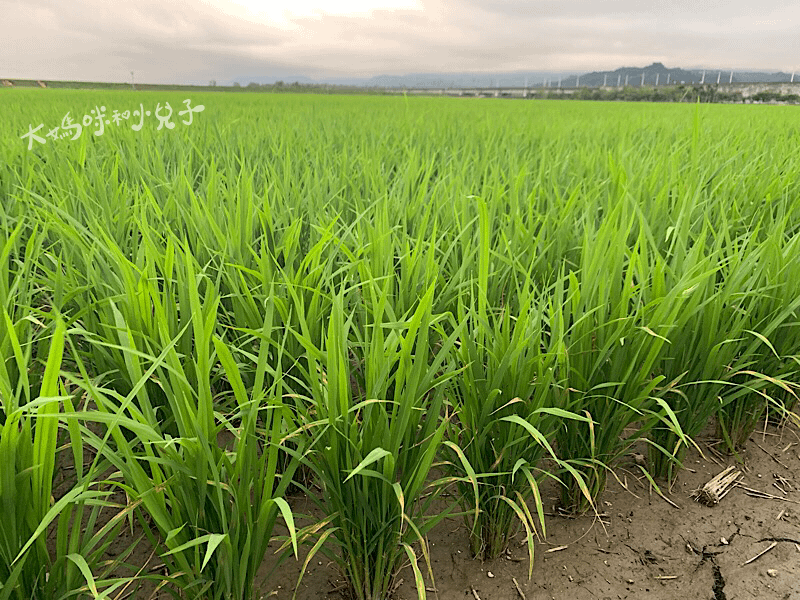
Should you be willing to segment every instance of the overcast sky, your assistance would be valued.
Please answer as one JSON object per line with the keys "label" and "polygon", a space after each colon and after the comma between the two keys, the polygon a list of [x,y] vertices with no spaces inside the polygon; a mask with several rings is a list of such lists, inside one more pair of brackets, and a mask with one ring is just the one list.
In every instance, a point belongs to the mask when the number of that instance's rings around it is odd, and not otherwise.
{"label": "overcast sky", "polygon": [[647,65],[658,60],[668,66],[800,71],[800,0],[539,0],[528,2],[508,0],[250,0],[139,0],[135,2],[108,0],[0,0],[0,77],[100,81],[128,81],[133,70],[137,81],[153,83],[226,82],[238,77],[304,75],[314,78],[433,72],[588,71]]}

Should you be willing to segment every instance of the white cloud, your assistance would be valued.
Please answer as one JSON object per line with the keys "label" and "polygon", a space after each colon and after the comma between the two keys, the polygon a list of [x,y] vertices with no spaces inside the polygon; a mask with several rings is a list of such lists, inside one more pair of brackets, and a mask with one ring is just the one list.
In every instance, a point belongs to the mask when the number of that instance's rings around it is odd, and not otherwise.
{"label": "white cloud", "polygon": [[303,75],[314,77],[448,71],[565,70],[594,70],[663,62],[669,66],[790,70],[800,67],[800,4],[795,0],[730,1],[662,0],[542,0],[530,1],[496,0],[302,0],[262,3],[270,8],[261,10],[255,0],[140,0],[136,2],[109,2],[105,0],[46,0],[18,1],[0,0],[0,77],[125,81],[134,69],[138,80],[151,82],[224,81],[238,76]]}
{"label": "white cloud", "polygon": [[279,26],[294,29],[299,27],[293,20],[300,18],[321,18],[327,15],[333,15],[363,17],[369,18],[375,11],[386,10],[398,11],[403,10],[423,10],[422,4],[417,0],[330,0],[323,3],[318,0],[295,0],[291,2],[271,2],[267,3],[257,0],[206,0],[209,5],[225,8],[231,4],[245,10],[250,16]]}

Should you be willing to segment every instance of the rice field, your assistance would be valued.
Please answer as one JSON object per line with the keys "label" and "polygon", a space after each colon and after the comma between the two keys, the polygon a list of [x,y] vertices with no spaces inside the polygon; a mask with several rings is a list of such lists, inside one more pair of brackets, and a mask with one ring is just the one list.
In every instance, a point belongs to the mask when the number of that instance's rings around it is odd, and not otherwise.
{"label": "rice field", "polygon": [[[564,512],[594,512],[612,469],[636,444],[650,449],[643,473],[664,495],[698,434],[710,424],[731,454],[766,420],[795,422],[800,357],[800,111],[782,106],[682,105],[204,93],[188,97],[202,111],[180,116],[185,93],[0,90],[0,428],[0,600],[125,597],[143,581],[164,598],[250,600],[270,541],[281,541],[285,560],[308,562],[324,554],[339,567],[354,600],[387,599],[402,567],[425,599],[425,580],[435,581],[425,535],[448,519],[466,523],[475,560],[498,557],[516,535],[525,538],[532,570],[535,540],[547,534],[540,484],[557,480]],[[67,115],[85,126],[77,139],[55,136],[41,143],[19,137],[42,122],[41,137]],[[286,499],[290,490],[305,492],[322,518],[299,514]],[[130,559],[141,545],[165,568],[153,572]],[[124,532],[133,532],[128,547],[110,557],[109,547]],[[154,115],[170,102],[173,128]],[[90,116],[99,106],[109,114],[104,126]],[[117,124],[111,111],[131,113]]]}

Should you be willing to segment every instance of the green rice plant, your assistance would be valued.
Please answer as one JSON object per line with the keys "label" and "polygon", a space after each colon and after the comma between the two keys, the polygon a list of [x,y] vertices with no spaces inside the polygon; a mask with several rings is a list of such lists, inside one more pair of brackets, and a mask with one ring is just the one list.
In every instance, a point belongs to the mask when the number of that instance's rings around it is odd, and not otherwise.
{"label": "green rice plant", "polygon": [[[698,281],[688,275],[661,297],[646,305],[641,302],[641,288],[652,283],[635,279],[645,242],[642,236],[630,251],[624,241],[633,226],[634,215],[626,216],[625,202],[620,202],[608,215],[592,238],[587,230],[583,246],[580,279],[574,272],[562,277],[555,283],[547,314],[550,337],[550,351],[556,354],[557,407],[592,419],[587,423],[571,419],[564,420],[555,437],[559,458],[569,462],[582,476],[568,480],[562,490],[562,504],[565,509],[579,513],[589,509],[605,486],[607,469],[637,441],[645,438],[654,426],[662,422],[682,437],[679,425],[667,404],[659,396],[659,387],[664,378],[654,372],[671,327],[680,313],[686,294]],[[590,493],[584,493],[584,484]]]}
{"label": "green rice plant", "polygon": [[[266,243],[261,243],[258,255],[253,251],[252,266],[236,263],[223,271],[220,284],[229,292],[222,300],[222,307],[229,309],[221,318],[222,323],[228,326],[232,334],[238,331],[249,337],[248,331],[260,329],[265,304],[274,303],[283,330],[305,327],[317,345],[322,338],[323,320],[330,310],[331,302],[330,282],[343,277],[349,266],[337,267],[335,246],[342,244],[333,236],[333,223],[318,233],[319,238],[303,257],[294,257],[298,227],[293,227],[283,233],[279,248],[271,251]],[[309,385],[299,360],[304,352],[302,344],[292,336],[283,339],[282,368],[285,385],[305,392]],[[243,375],[250,384],[253,380],[253,373],[245,371]],[[306,320],[301,326],[300,317]]]}
{"label": "green rice plant", "polygon": [[[756,331],[747,330],[748,337],[742,340],[741,347],[737,362],[726,377],[727,391],[720,398],[720,406],[717,415],[717,436],[724,444],[728,452],[737,456],[756,428],[762,423],[766,426],[770,413],[779,415],[781,419],[799,424],[800,420],[791,408],[798,398],[797,365],[794,361],[787,361],[775,352],[774,346],[766,336]],[[785,311],[764,324],[764,329],[775,331],[788,315]],[[800,303],[793,301],[786,309],[795,311]],[[775,356],[765,359],[766,352],[772,352]],[[774,370],[768,366],[778,366]]]}
{"label": "green rice plant", "polygon": [[[133,549],[133,544],[115,560],[102,563],[104,552],[123,524],[122,517],[128,510],[109,501],[110,493],[91,470],[84,474],[82,445],[76,422],[67,422],[68,445],[78,481],[58,498],[53,498],[53,480],[59,462],[58,433],[62,404],[65,410],[72,409],[72,395],[67,393],[60,374],[65,341],[65,325],[62,319],[41,310],[40,306],[48,300],[37,287],[37,266],[42,257],[41,236],[22,219],[0,246],[0,455],[0,509],[4,515],[0,522],[0,600],[60,598],[95,591],[99,587],[111,591],[130,580],[112,577],[111,573]],[[120,511],[102,526],[96,524],[103,509]],[[56,533],[55,543],[48,547],[47,533]]]}
{"label": "green rice plant", "polygon": [[[674,194],[675,206],[670,219],[663,223],[642,218],[640,226],[651,241],[651,264],[640,264],[639,280],[653,279],[656,284],[645,288],[649,301],[668,290],[686,273],[706,271],[707,276],[688,292],[684,307],[667,335],[670,341],[664,350],[656,372],[665,376],[667,383],[663,397],[675,414],[687,441],[700,434],[709,421],[727,406],[737,406],[757,421],[765,403],[764,398],[744,409],[742,400],[754,397],[749,387],[763,388],[767,381],[743,372],[757,367],[761,373],[778,374],[775,365],[756,367],[753,358],[759,342],[750,331],[761,327],[753,309],[763,305],[767,299],[780,295],[777,310],[792,303],[783,292],[791,279],[775,276],[779,263],[765,256],[762,240],[765,230],[770,232],[773,248],[781,248],[787,222],[768,224],[769,218],[759,217],[760,223],[736,225],[737,212],[719,211],[707,199],[710,183],[720,181],[719,174],[728,165],[723,165],[710,175],[706,185]],[[670,424],[659,424],[651,433],[650,471],[655,475],[673,481],[686,446]]]}
{"label": "green rice plant", "polygon": [[[227,479],[235,470],[234,447],[245,465],[276,452],[273,491],[292,477],[296,463],[315,464],[337,532],[318,524],[316,541],[335,557],[358,556],[362,566],[348,575],[355,588],[376,595],[404,557],[418,536],[408,522],[427,523],[414,473],[421,445],[451,442],[440,484],[460,484],[462,509],[474,524],[499,514],[484,550],[502,548],[509,522],[527,523],[532,535],[543,523],[524,512],[542,475],[564,481],[564,503],[579,511],[591,507],[615,461],[638,439],[650,442],[652,473],[672,478],[692,437],[714,416],[729,447],[736,449],[768,411],[785,418],[797,392],[800,171],[795,116],[781,107],[488,102],[471,99],[195,93],[191,101],[207,107],[194,124],[167,131],[110,124],[102,137],[86,128],[80,140],[54,139],[29,147],[19,136],[32,123],[57,124],[68,110],[74,118],[99,105],[122,110],[153,103],[151,92],[0,89],[0,113],[11,134],[0,137],[0,237],[7,251],[0,263],[0,294],[25,359],[19,362],[7,336],[0,343],[9,390],[19,396],[14,419],[31,421],[31,436],[57,422],[69,433],[69,448],[99,454],[78,485],[91,494],[123,488],[134,500],[123,508],[68,502],[86,521],[96,508],[140,515],[176,581],[190,593],[236,594],[247,577],[231,578],[226,556],[245,547],[233,532],[244,490]],[[40,419],[33,415],[54,314],[63,315],[73,353],[60,369],[66,391],[85,393],[84,410],[74,411],[63,402]],[[389,447],[377,438],[382,418],[387,429],[417,440]],[[494,434],[469,440],[454,427],[460,419]],[[383,498],[366,517],[355,512],[356,498]],[[164,92],[157,101],[181,107],[185,92]],[[242,395],[261,404],[257,419],[242,407]],[[260,559],[257,547],[248,554],[244,574]],[[548,455],[551,436],[558,460],[535,461]],[[426,333],[410,323],[422,313]],[[374,461],[344,481],[370,455]],[[343,323],[332,338],[332,315]],[[0,409],[0,428],[8,417],[6,403]],[[375,535],[358,538],[361,524]],[[375,549],[398,547],[390,556]]]}
{"label": "green rice plant", "polygon": [[[67,393],[59,374],[64,348],[65,324],[57,317],[50,339],[20,339],[17,334],[20,329],[3,306],[2,366],[0,370],[0,407],[4,416],[0,432],[0,503],[4,516],[0,523],[0,599],[9,600],[87,597],[99,598],[99,590],[108,595],[132,580],[111,575],[135,549],[135,542],[113,560],[105,561],[105,552],[124,524],[124,517],[130,510],[109,500],[111,493],[91,470],[84,476],[82,440],[76,422],[67,420],[69,443],[74,466],[79,478],[76,484],[57,499],[52,496],[52,485],[57,462],[57,437],[62,403],[66,413],[73,410],[72,397]],[[26,373],[32,365],[32,348],[36,344],[46,356],[40,381],[30,380]],[[7,369],[14,363],[19,377],[13,383]],[[115,512],[100,525],[99,520],[104,508]],[[54,545],[47,544],[47,532],[56,533]]]}
{"label": "green rice plant", "polygon": [[[454,453],[450,469],[458,479],[459,498],[470,532],[470,545],[473,555],[480,560],[497,558],[505,552],[518,523],[524,528],[532,570],[534,553],[533,537],[545,536],[544,508],[538,485],[546,476],[556,476],[539,464],[544,457],[551,459],[553,467],[570,475],[574,471],[570,465],[559,460],[550,444],[563,419],[574,419],[589,424],[589,418],[552,406],[555,373],[554,356],[544,351],[542,304],[535,302],[529,280],[521,285],[527,289],[517,295],[518,308],[505,307],[500,314],[479,311],[472,303],[469,307],[462,303],[458,313],[458,322],[469,324],[455,351],[456,359],[467,368],[453,379],[451,402],[455,413],[451,420],[445,445]],[[532,501],[539,521],[533,517],[529,508]]]}
{"label": "green rice plant", "polygon": [[[449,509],[433,515],[427,512],[442,491],[443,481],[427,482],[445,433],[443,387],[455,372],[451,365],[451,351],[460,329],[447,337],[440,331],[442,318],[431,314],[434,288],[429,288],[413,313],[393,318],[388,302],[389,284],[384,280],[364,287],[370,320],[363,334],[353,329],[353,314],[345,314],[345,300],[341,291],[335,297],[323,348],[317,348],[300,332],[295,332],[307,346],[308,372],[314,375],[307,408],[301,416],[304,431],[312,437],[306,457],[323,489],[319,495],[309,493],[326,515],[324,520],[305,529],[300,536],[318,539],[306,560],[306,566],[317,551],[325,552],[340,569],[354,598],[370,600],[386,599],[405,560],[410,561],[420,597],[425,598],[425,589],[413,544],[418,542],[430,570],[425,534],[448,514]],[[353,354],[363,363],[365,388],[360,390],[352,384]],[[442,338],[442,346],[431,356],[430,336],[433,332]],[[323,544],[329,539],[335,543],[333,549]]]}
{"label": "green rice plant", "polygon": [[645,254],[650,257],[639,263],[638,280],[648,282],[642,289],[643,303],[653,306],[669,301],[670,290],[682,289],[681,307],[670,326],[662,332],[668,341],[653,371],[664,378],[665,384],[654,390],[669,407],[679,427],[668,421],[656,424],[651,430],[648,469],[653,476],[673,482],[689,443],[699,435],[721,406],[718,397],[726,389],[720,365],[729,362],[736,352],[736,346],[727,336],[736,335],[743,324],[738,311],[723,311],[731,300],[715,285],[721,266],[718,259],[720,250],[706,247],[707,229],[692,244],[688,242],[688,228],[678,226],[671,231],[670,263],[654,246]]}
{"label": "green rice plant", "polygon": [[[788,415],[792,403],[797,397],[797,375],[799,371],[796,356],[800,341],[800,325],[797,320],[800,309],[800,286],[797,279],[800,274],[800,262],[797,255],[798,241],[796,235],[787,243],[781,230],[776,228],[747,258],[754,257],[753,263],[764,266],[756,270],[759,286],[752,294],[745,297],[740,310],[747,315],[747,327],[742,331],[735,363],[730,370],[730,380],[738,386],[737,393],[724,398],[718,417],[718,433],[731,453],[741,449],[754,430],[770,410],[783,416]],[[738,259],[736,263],[737,269],[745,259]]]}
{"label": "green rice plant", "polygon": [[[70,415],[106,425],[104,437],[84,430],[84,441],[121,473],[124,480],[123,488],[147,516],[139,520],[168,570],[168,580],[190,598],[236,599],[253,597],[255,575],[265,555],[279,513],[284,517],[296,550],[292,513],[283,497],[298,461],[290,461],[279,475],[276,469],[283,453],[277,441],[292,426],[286,424],[291,415],[283,405],[281,374],[272,367],[281,361],[272,351],[274,306],[267,307],[260,335],[263,342],[256,357],[255,382],[249,392],[245,387],[235,354],[240,354],[214,333],[218,299],[211,281],[188,287],[193,354],[187,362],[175,348],[184,335],[182,330],[154,356],[139,348],[130,326],[117,314],[118,343],[132,372],[139,375],[127,396],[93,381],[82,359],[76,355],[88,396],[96,403],[97,410]],[[141,410],[149,404],[142,390],[155,373],[175,416],[177,436],[164,430],[155,410]],[[191,256],[181,251],[178,255],[184,264],[177,281],[202,281]],[[215,394],[210,384],[218,361],[228,386]],[[234,408],[226,413],[219,412],[223,395],[232,397]],[[163,333],[169,328],[161,311],[155,310],[156,325]],[[113,344],[94,339],[93,344]],[[198,388],[190,386],[189,381],[197,381]],[[206,289],[203,299],[198,288]]]}
{"label": "green rice plant", "polygon": [[[538,486],[543,478],[551,474],[538,465],[545,456],[567,472],[572,468],[557,459],[550,443],[562,419],[589,420],[584,416],[567,412],[552,405],[552,395],[555,388],[555,355],[545,351],[543,303],[530,276],[522,274],[506,305],[496,308],[487,306],[490,253],[490,222],[485,203],[481,203],[478,279],[474,288],[462,290],[454,322],[467,324],[454,350],[456,361],[465,367],[452,381],[450,401],[455,413],[449,424],[446,446],[452,452],[451,471],[458,481],[459,499],[470,533],[470,546],[473,556],[480,559],[495,559],[505,552],[518,523],[524,528],[532,570],[534,551],[533,537],[545,534],[544,510]],[[538,519],[538,526],[528,506],[532,500]]]}

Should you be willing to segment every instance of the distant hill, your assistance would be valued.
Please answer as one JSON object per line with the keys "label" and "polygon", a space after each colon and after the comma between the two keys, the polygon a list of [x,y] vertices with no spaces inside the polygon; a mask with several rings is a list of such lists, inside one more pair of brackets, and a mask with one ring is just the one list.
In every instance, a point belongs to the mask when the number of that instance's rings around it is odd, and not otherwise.
{"label": "distant hill", "polygon": [[296,83],[305,84],[314,84],[318,82],[306,76],[300,75],[288,75],[284,76],[238,76],[228,83],[232,85],[234,81],[245,87],[250,83],[256,83],[260,85],[271,85],[280,81],[286,84]]}
{"label": "distant hill", "polygon": [[625,67],[610,71],[601,71],[584,74],[577,77],[572,77],[562,81],[562,87],[573,87],[577,85],[591,87],[624,85],[641,86],[643,82],[645,86],[651,86],[656,84],[663,85],[670,83],[698,84],[702,82],[707,84],[720,82],[721,83],[779,83],[788,82],[792,79],[790,74],[780,72],[776,73],[750,72],[712,69],[705,70],[686,70],[679,68],[668,68],[659,61],[646,67]]}
{"label": "distant hill", "polygon": [[289,85],[295,81],[306,84],[327,84],[349,86],[389,88],[432,88],[493,87],[497,86],[514,87],[535,86],[540,86],[545,79],[555,81],[560,77],[564,78],[576,75],[575,71],[561,72],[529,71],[531,72],[491,73],[416,73],[404,75],[382,75],[362,78],[354,77],[341,77],[313,79],[303,76],[238,76],[228,84],[235,81],[244,86],[251,82],[261,84],[273,84],[279,80]]}
{"label": "distant hill", "polygon": [[575,72],[525,71],[527,72],[495,73],[444,73],[412,74],[401,76],[380,76],[369,78],[364,85],[380,87],[434,88],[484,87],[509,87],[540,86],[544,80],[555,80],[575,75]]}
{"label": "distant hill", "polygon": [[[699,84],[702,80],[706,83],[716,83],[719,76],[720,83],[728,83],[731,79],[731,70],[706,70],[703,79],[703,70],[696,69],[669,68],[659,62],[644,67],[622,67],[612,71],[596,71],[591,73],[536,71],[485,73],[458,72],[454,73],[415,73],[403,75],[381,75],[370,77],[336,77],[313,79],[303,75],[249,76],[238,76],[227,84],[232,85],[234,81],[245,87],[252,82],[261,85],[270,85],[280,81],[288,85],[295,82],[303,84],[328,84],[344,86],[387,88],[457,88],[478,87],[482,88],[503,87],[540,87],[547,81],[551,87],[573,87],[577,85],[591,87],[625,85],[641,86],[644,73],[644,86],[661,85],[672,83]],[[780,72],[754,72],[733,70],[732,81],[738,83],[782,83],[791,81],[791,74]],[[800,82],[800,75],[794,79]]]}
{"label": "distant hill", "polygon": [[[561,82],[563,87],[573,87],[577,85],[591,87],[624,85],[641,86],[644,80],[644,85],[655,85],[657,81],[661,86],[670,83],[699,83],[702,79],[702,72],[690,71],[677,68],[667,68],[662,63],[658,62],[644,68],[636,67],[624,67],[611,71],[602,71],[583,74],[579,78],[573,77]],[[709,74],[706,74],[706,82],[710,81]]]}

